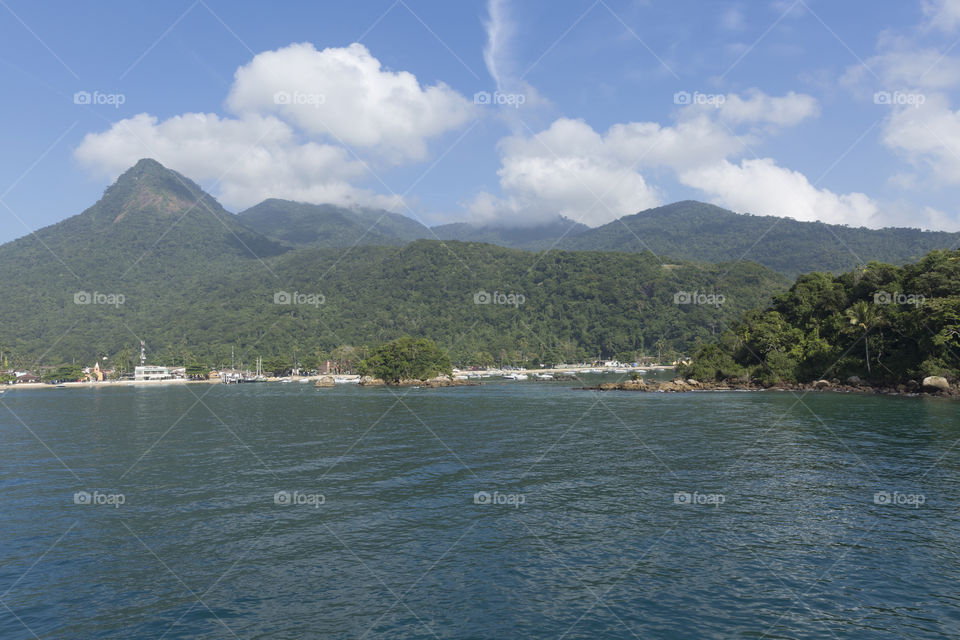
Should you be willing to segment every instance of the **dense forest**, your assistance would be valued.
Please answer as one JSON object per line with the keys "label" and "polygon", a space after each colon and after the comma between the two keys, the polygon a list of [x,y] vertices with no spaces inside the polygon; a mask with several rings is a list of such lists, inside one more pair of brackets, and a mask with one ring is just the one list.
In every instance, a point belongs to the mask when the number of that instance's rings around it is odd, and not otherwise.
{"label": "dense forest", "polygon": [[[663,361],[721,339],[732,340],[729,327],[751,309],[766,307],[790,282],[775,270],[741,259],[740,246],[754,242],[745,234],[734,243],[723,225],[683,236],[706,256],[731,255],[730,261],[713,264],[636,251],[634,233],[617,234],[619,251],[528,251],[472,242],[409,239],[426,229],[403,216],[270,200],[238,217],[226,211],[195,183],[151,160],[143,160],[122,175],[95,205],[78,215],[0,247],[0,362],[23,368],[45,368],[103,361],[128,370],[144,340],[152,363],[194,367],[251,364],[260,356],[277,368],[298,364],[309,369],[329,359],[341,366],[355,365],[379,345],[404,336],[432,339],[451,355],[454,366],[543,364],[613,358],[632,362],[644,355]],[[886,370],[942,370],[950,361],[942,354],[912,361],[894,337],[895,329],[922,338],[903,324],[927,318],[937,345],[956,342],[946,329],[949,304],[922,275],[928,264],[902,268],[872,263],[837,279],[821,274],[806,275],[770,309],[780,316],[748,316],[738,327],[750,333],[741,350],[728,349],[722,364],[734,375],[760,375],[742,355],[754,351],[776,375],[800,378],[835,356],[834,347],[857,337],[844,312],[879,288],[923,294],[928,300],[922,310],[891,306],[861,323],[870,329],[869,360],[845,353],[841,368],[875,376]],[[654,210],[637,215],[660,221],[645,232],[647,239],[676,235],[706,214],[702,203],[678,203],[669,222]],[[766,323],[796,323],[798,334],[778,337],[786,342],[754,345],[754,333],[777,334]],[[772,251],[778,259],[795,260],[815,238],[799,234],[791,247],[786,239]],[[791,296],[814,297],[825,290],[835,297],[803,315]],[[717,221],[726,216],[766,224],[766,220],[716,210]],[[916,247],[889,241],[904,256]],[[945,240],[949,234],[927,234],[923,242]],[[577,230],[573,241],[604,230]],[[687,243],[668,244],[681,254],[690,252]],[[837,317],[816,313],[839,309]]]}
{"label": "dense forest", "polygon": [[893,384],[932,375],[955,379],[960,376],[960,251],[934,251],[915,264],[900,267],[876,262],[836,277],[818,272],[801,275],[788,291],[776,297],[770,306],[748,312],[718,339],[695,350],[692,365],[682,368],[680,374],[702,380],[753,380],[766,383],[857,377],[869,382]]}
{"label": "dense forest", "polygon": [[416,239],[431,239],[482,242],[526,250],[611,251],[637,253],[650,252],[670,258],[703,262],[728,262],[743,259],[754,261],[793,279],[802,273],[814,271],[844,272],[875,260],[900,265],[916,261],[932,250],[960,247],[960,234],[901,228],[867,229],[759,215],[738,214],[717,206],[695,201],[683,201],[639,212],[592,229],[569,219],[559,218],[530,227],[483,226],[455,223],[428,228],[410,218],[398,214],[365,209],[349,209],[328,205],[312,205],[280,200],[268,200],[238,215],[239,220],[273,239],[297,246],[347,247],[357,245],[400,245]]}

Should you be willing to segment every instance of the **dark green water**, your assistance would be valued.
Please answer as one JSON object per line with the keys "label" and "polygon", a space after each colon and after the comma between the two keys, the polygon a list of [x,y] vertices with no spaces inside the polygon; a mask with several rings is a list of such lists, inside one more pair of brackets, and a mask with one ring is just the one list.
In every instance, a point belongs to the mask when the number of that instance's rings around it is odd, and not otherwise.
{"label": "dark green water", "polygon": [[[941,400],[791,393],[605,394],[570,390],[566,384],[509,383],[444,390],[334,388],[320,391],[303,384],[8,392],[0,401],[0,638],[686,638],[960,638],[959,404]],[[84,491],[94,504],[75,504],[75,493]]]}

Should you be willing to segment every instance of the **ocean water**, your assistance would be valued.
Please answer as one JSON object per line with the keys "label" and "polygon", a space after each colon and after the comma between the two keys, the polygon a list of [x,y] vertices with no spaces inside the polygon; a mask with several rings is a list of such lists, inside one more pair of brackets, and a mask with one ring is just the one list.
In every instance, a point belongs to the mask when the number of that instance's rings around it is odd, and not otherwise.
{"label": "ocean water", "polygon": [[960,637],[960,419],[956,403],[934,399],[778,392],[658,394],[574,391],[569,383],[491,383],[478,387],[443,389],[314,388],[303,384],[9,391],[0,402],[0,638],[933,638]]}

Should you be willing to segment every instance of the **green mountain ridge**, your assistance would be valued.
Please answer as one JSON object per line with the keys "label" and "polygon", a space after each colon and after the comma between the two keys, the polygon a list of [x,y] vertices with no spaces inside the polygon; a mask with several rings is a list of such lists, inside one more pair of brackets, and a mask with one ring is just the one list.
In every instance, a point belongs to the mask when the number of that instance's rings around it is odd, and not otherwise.
{"label": "green mountain ridge", "polygon": [[[711,337],[739,313],[763,303],[788,284],[780,275],[752,263],[713,265],[684,262],[666,264],[651,254],[549,251],[541,254],[477,243],[429,240],[394,245],[293,249],[250,228],[185,177],[146,159],[123,174],[95,205],[78,215],[0,247],[0,269],[17,275],[0,282],[0,350],[24,366],[127,355],[144,339],[155,361],[180,364],[198,358],[213,364],[228,363],[231,349],[251,363],[254,355],[327,354],[344,345],[371,346],[405,335],[433,338],[462,363],[490,360],[518,363],[538,358],[573,359],[601,356],[629,358],[654,348],[683,350]],[[674,304],[681,291],[723,292],[727,303],[718,307]],[[522,304],[499,304],[521,297]]]}
{"label": "green mountain ridge", "polygon": [[936,232],[905,228],[868,229],[760,215],[740,214],[698,201],[683,201],[647,210],[592,228],[563,217],[534,226],[474,225],[462,222],[427,227],[403,215],[378,210],[345,208],[332,205],[315,205],[270,199],[238,215],[241,221],[271,238],[292,246],[350,247],[357,244],[400,245],[418,239],[454,240],[486,243],[527,250],[610,251],[634,253],[649,251],[668,258],[706,262],[728,262],[742,259],[757,262],[792,279],[802,273],[814,271],[843,272],[874,260],[900,265],[918,260],[930,251],[960,247],[960,233]]}
{"label": "green mountain ridge", "polygon": [[399,245],[415,240],[433,237],[429,228],[406,216],[388,211],[364,208],[348,208],[327,204],[319,205],[271,198],[237,214],[237,218],[249,227],[268,237],[292,246],[335,247],[348,247],[358,245]]}
{"label": "green mountain ridge", "polygon": [[960,233],[934,232],[903,228],[867,229],[769,216],[738,214],[720,207],[696,201],[681,201],[628,216],[560,242],[558,248],[569,250],[591,250],[637,252],[648,250],[678,258],[717,262],[745,259],[754,261],[792,278],[802,273],[815,271],[842,272],[871,261],[904,264],[917,261],[932,250],[960,247]]}

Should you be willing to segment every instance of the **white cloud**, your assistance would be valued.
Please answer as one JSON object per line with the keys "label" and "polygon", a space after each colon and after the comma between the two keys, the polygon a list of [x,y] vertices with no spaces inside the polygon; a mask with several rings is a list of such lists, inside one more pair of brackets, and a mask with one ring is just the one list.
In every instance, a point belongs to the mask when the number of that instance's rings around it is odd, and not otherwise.
{"label": "white cloud", "polygon": [[960,59],[947,55],[942,51],[932,47],[924,48],[916,48],[916,39],[888,36],[882,37],[879,46],[882,52],[865,60],[863,64],[850,66],[841,78],[841,83],[854,88],[867,84],[876,90],[936,89],[941,90],[960,85]]}
{"label": "white cloud", "polygon": [[471,117],[474,105],[443,83],[422,88],[413,73],[386,71],[363,45],[355,43],[345,48],[329,48],[318,51],[308,42],[258,54],[250,63],[238,69],[226,104],[233,113],[274,114],[312,135],[325,138],[331,142],[372,149],[396,161],[425,158],[428,140],[462,125]]}
{"label": "white cloud", "polygon": [[[535,88],[523,79],[522,74],[516,67],[514,51],[514,43],[517,27],[510,10],[507,0],[488,0],[488,18],[484,23],[487,38],[483,51],[483,57],[486,68],[494,83],[494,88],[497,92],[514,96],[523,96],[523,105],[527,108],[547,105],[549,102],[539,94]],[[499,109],[499,114],[507,119],[514,129],[521,128],[517,121],[518,115],[513,107]]]}
{"label": "white cloud", "polygon": [[[664,194],[655,186],[650,184],[642,171],[668,169],[705,185],[691,184],[714,197],[721,197],[710,178],[729,158],[745,151],[744,143],[758,142],[759,133],[736,134],[732,129],[735,125],[792,125],[819,113],[819,105],[812,97],[792,92],[782,97],[772,97],[754,89],[744,97],[731,93],[719,109],[695,104],[681,107],[675,126],[664,126],[654,122],[634,122],[613,125],[605,134],[598,133],[583,121],[561,118],[536,135],[507,137],[499,145],[502,166],[498,173],[503,197],[497,198],[484,192],[469,205],[475,221],[515,225],[535,223],[560,214],[589,225],[597,225],[663,203]],[[796,208],[783,215],[810,215],[808,211]],[[839,204],[824,215],[833,215],[840,210]],[[791,198],[791,194],[780,192],[780,201]],[[820,197],[817,204],[824,204],[829,198]],[[764,199],[765,204],[779,200]]]}
{"label": "white cloud", "polygon": [[215,114],[188,113],[159,122],[155,116],[141,114],[118,122],[105,132],[88,134],[74,152],[78,161],[112,180],[142,157],[150,157],[198,182],[218,182],[218,198],[226,207],[239,210],[271,197],[346,205],[357,204],[388,207],[400,203],[350,185],[365,175],[365,168],[340,147],[312,142],[300,143],[290,126],[276,118],[251,115],[240,119],[221,118]]}
{"label": "white cloud", "polygon": [[600,224],[660,203],[661,197],[655,188],[649,185],[639,172],[630,168],[609,137],[603,138],[581,120],[559,119],[546,130],[534,136],[507,138],[500,143],[503,166],[498,172],[505,199],[500,199],[483,192],[471,204],[471,212],[477,222],[495,222],[519,226],[535,224],[562,215],[587,224]]}
{"label": "white cloud", "polygon": [[715,164],[679,172],[679,179],[685,184],[703,191],[716,203],[736,211],[788,217],[804,221],[818,221],[855,226],[871,226],[876,224],[877,205],[863,193],[836,194],[826,189],[818,189],[801,173],[778,166],[772,158],[742,160],[739,165],[726,160]]}
{"label": "white cloud", "polygon": [[424,159],[430,139],[462,126],[473,112],[474,106],[443,83],[423,88],[411,73],[386,71],[362,44],[317,51],[311,44],[294,44],[278,50],[262,53],[237,71],[226,104],[235,117],[189,113],[163,120],[145,113],[113,124],[107,131],[88,134],[74,152],[79,162],[100,174],[114,178],[142,157],[151,157],[199,182],[217,181],[216,195],[228,208],[244,208],[270,197],[346,205],[359,204],[396,209],[400,199],[377,195],[354,184],[372,178],[364,163],[345,147],[354,148],[372,162],[405,162]]}
{"label": "white cloud", "polygon": [[960,0],[923,0],[923,10],[926,20],[926,26],[948,32],[955,30],[960,23]]}
{"label": "white cloud", "polygon": [[784,127],[795,125],[806,119],[818,116],[820,112],[819,102],[812,96],[791,91],[782,97],[770,96],[756,89],[752,89],[746,92],[746,97],[742,97],[737,94],[728,94],[719,109],[721,118],[733,124],[742,124],[746,123],[767,124]]}
{"label": "white cloud", "polygon": [[915,107],[909,106],[895,108],[885,126],[883,137],[884,143],[942,182],[949,184],[960,184],[960,111],[952,111],[944,95],[928,95],[924,104]]}

